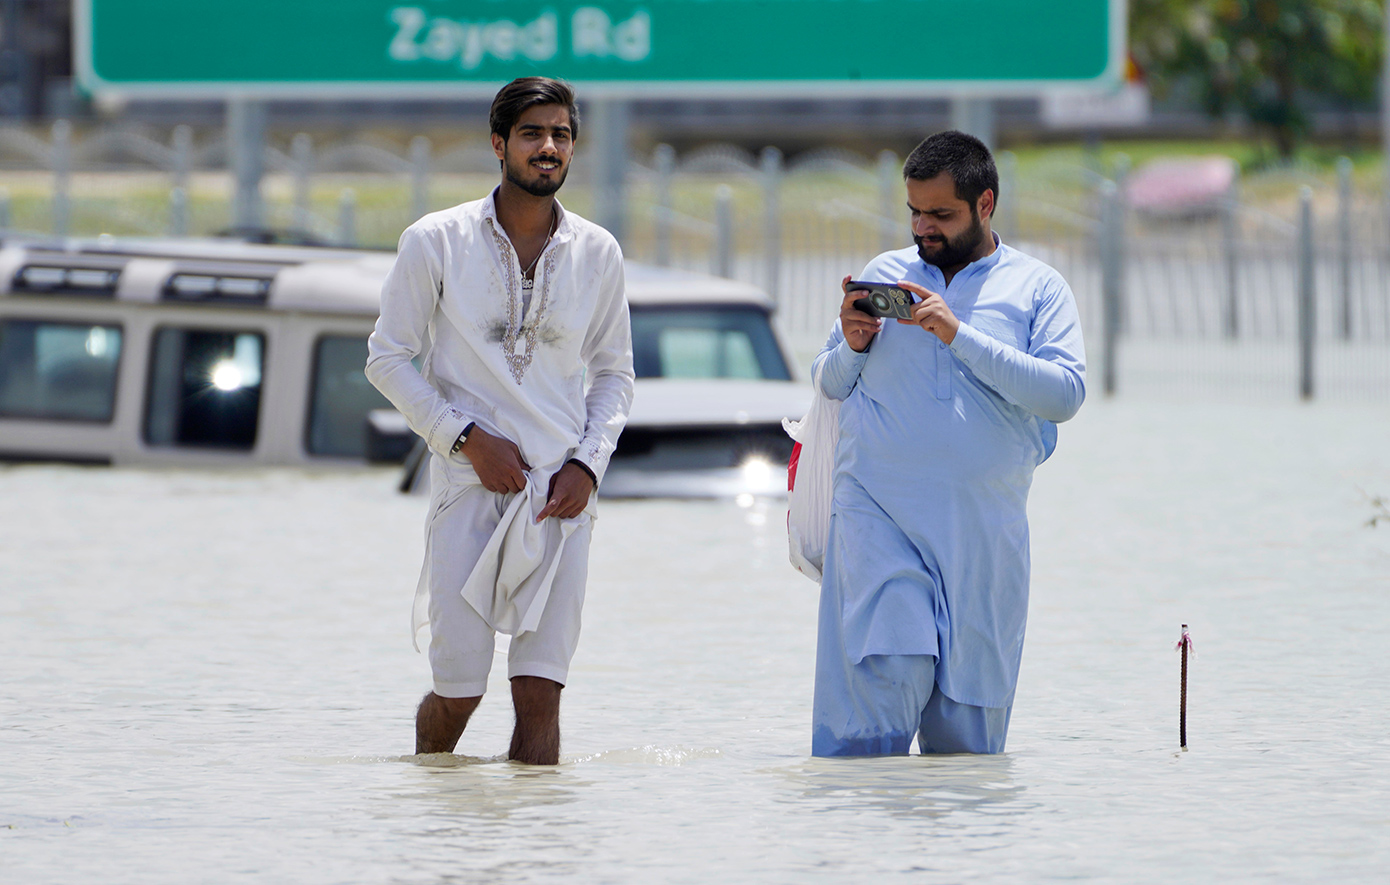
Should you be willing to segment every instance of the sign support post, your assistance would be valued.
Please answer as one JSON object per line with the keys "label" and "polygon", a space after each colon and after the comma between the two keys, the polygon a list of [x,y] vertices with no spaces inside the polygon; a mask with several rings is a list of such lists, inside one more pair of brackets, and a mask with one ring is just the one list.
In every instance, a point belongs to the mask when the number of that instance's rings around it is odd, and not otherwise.
{"label": "sign support post", "polygon": [[608,230],[621,244],[625,234],[626,178],[630,121],[630,105],[628,101],[618,98],[601,97],[587,102],[581,112],[588,111],[588,117],[581,122],[581,141],[592,138],[593,151],[588,153],[595,178],[595,222]]}
{"label": "sign support post", "polygon": [[260,186],[264,171],[264,161],[267,121],[267,108],[263,101],[241,97],[233,97],[227,101],[226,120],[229,158],[233,176],[234,195],[233,204],[233,227],[253,229],[263,226],[264,217]]}

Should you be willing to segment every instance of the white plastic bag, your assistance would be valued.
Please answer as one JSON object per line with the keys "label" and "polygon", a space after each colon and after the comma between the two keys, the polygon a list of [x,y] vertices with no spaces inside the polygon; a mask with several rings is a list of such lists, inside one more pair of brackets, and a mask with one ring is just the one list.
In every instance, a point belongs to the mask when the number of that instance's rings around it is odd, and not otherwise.
{"label": "white plastic bag", "polygon": [[813,381],[814,394],[811,406],[802,421],[783,420],[783,427],[796,443],[788,467],[788,519],[789,555],[792,566],[819,584],[821,580],[832,502],[832,476],[839,435],[839,417],[841,402],[824,396],[817,379]]}

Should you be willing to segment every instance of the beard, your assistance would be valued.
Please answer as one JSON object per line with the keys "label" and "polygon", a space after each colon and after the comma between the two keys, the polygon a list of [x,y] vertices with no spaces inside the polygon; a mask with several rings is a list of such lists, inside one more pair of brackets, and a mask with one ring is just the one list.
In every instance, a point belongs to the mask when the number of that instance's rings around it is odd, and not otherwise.
{"label": "beard", "polygon": [[929,253],[926,247],[927,241],[914,234],[913,238],[918,250],[919,257],[926,263],[942,268],[949,268],[961,266],[967,263],[983,241],[985,234],[978,211],[971,206],[972,224],[967,230],[953,238],[943,237],[941,241],[931,243],[935,251]]}
{"label": "beard", "polygon": [[563,184],[568,174],[568,165],[560,167],[559,175],[549,180],[541,178],[529,181],[525,180],[523,174],[529,167],[529,161],[524,161],[519,164],[514,164],[509,157],[504,163],[504,173],[507,180],[532,196],[543,197],[552,195],[558,191]]}

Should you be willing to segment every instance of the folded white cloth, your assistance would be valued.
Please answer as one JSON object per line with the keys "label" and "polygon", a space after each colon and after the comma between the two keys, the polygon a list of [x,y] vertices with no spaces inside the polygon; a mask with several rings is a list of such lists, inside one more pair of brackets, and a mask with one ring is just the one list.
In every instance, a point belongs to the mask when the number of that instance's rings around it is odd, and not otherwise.
{"label": "folded white cloth", "polygon": [[535,629],[542,615],[566,541],[575,529],[590,522],[591,514],[586,511],[571,519],[547,518],[537,524],[536,517],[547,503],[550,478],[562,467],[562,463],[528,472],[526,488],[512,497],[501,519],[460,591],[462,596],[496,631],[510,635],[518,635]]}

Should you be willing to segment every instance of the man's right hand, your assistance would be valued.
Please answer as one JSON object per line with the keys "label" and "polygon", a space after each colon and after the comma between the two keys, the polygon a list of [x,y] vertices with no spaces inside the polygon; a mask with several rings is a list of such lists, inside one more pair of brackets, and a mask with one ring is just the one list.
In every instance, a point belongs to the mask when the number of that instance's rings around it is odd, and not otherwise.
{"label": "man's right hand", "polygon": [[864,297],[863,290],[850,290],[846,288],[853,277],[846,275],[842,281],[842,289],[845,293],[840,312],[840,319],[843,336],[852,350],[861,353],[867,349],[873,337],[879,332],[881,327],[880,320],[854,307],[854,302]]}
{"label": "man's right hand", "polygon": [[525,487],[527,482],[525,472],[531,468],[524,462],[516,445],[503,437],[493,435],[475,426],[459,450],[471,463],[482,485],[488,490],[495,493],[521,492]]}

